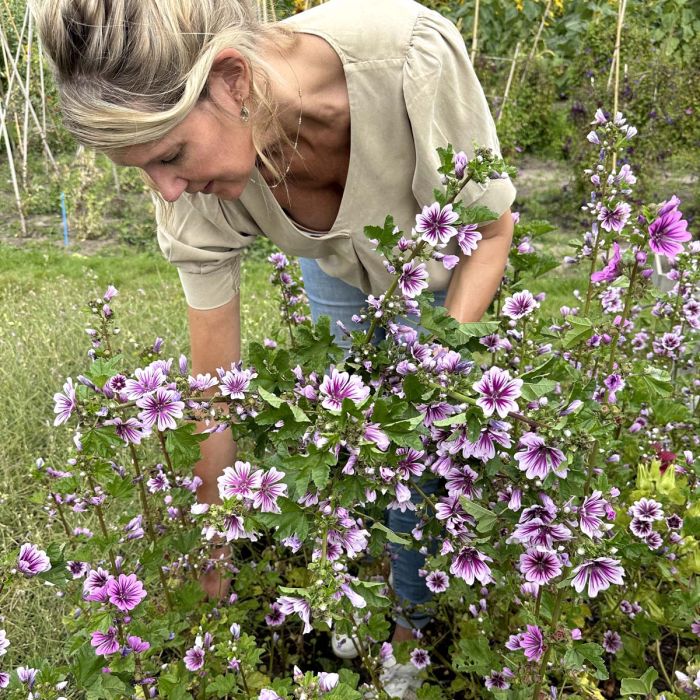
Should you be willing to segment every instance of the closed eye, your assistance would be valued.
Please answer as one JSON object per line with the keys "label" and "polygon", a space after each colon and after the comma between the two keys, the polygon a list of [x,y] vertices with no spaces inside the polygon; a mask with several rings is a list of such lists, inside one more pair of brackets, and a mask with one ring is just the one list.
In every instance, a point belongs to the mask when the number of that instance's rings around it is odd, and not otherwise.
{"label": "closed eye", "polygon": [[180,159],[182,155],[182,151],[181,150],[169,158],[161,159],[161,164],[166,165],[172,164],[176,163]]}

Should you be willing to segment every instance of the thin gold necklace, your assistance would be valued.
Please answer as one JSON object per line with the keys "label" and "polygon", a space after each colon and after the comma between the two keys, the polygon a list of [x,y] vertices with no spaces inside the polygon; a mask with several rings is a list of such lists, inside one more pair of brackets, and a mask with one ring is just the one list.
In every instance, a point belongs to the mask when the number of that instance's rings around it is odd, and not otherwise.
{"label": "thin gold necklace", "polygon": [[297,90],[299,99],[300,107],[296,135],[292,148],[293,152],[288,164],[284,172],[278,181],[274,184],[268,185],[270,189],[275,189],[284,182],[291,169],[293,159],[297,151],[303,114],[303,107],[301,87],[295,72],[287,60],[287,63],[295,78],[297,85]]}

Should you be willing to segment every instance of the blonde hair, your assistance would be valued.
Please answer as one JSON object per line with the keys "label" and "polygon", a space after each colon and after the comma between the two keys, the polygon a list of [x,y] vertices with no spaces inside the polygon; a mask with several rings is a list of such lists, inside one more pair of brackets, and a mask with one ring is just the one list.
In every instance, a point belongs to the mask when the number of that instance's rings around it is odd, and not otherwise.
{"label": "blonde hair", "polygon": [[260,45],[266,41],[283,51],[294,42],[294,34],[284,26],[260,21],[254,4],[249,0],[33,0],[38,29],[44,46],[52,62],[59,91],[64,123],[80,144],[105,152],[158,140],[183,121],[201,98],[207,96],[207,82],[214,59],[222,49],[234,47],[243,55],[251,75],[250,97],[253,144],[260,159],[271,172],[278,173],[278,168],[264,152],[263,143],[270,143],[270,133],[278,142],[285,140],[270,93],[271,66],[261,57]]}

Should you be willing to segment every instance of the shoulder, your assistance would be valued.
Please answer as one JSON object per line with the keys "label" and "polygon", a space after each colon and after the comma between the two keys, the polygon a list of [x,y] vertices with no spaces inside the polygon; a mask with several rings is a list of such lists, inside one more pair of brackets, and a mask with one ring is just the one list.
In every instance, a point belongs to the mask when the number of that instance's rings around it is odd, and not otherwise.
{"label": "shoulder", "polygon": [[315,33],[329,40],[340,53],[344,63],[357,63],[378,60],[402,59],[412,46],[416,27],[424,17],[434,22],[443,22],[451,26],[449,22],[433,11],[412,0],[330,0],[284,21],[297,31]]}

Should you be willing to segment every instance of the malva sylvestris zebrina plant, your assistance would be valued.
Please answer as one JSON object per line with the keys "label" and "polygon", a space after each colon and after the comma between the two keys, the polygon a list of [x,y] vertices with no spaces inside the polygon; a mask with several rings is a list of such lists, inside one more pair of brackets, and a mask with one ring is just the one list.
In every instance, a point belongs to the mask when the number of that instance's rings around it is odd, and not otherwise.
{"label": "malva sylvestris zebrina plant", "polygon": [[[387,579],[387,549],[410,545],[428,554],[422,575],[434,597],[418,611],[429,611],[435,630],[397,648],[398,660],[413,663],[425,678],[422,698],[483,697],[598,697],[635,693],[667,698],[698,695],[700,617],[697,480],[698,381],[694,366],[700,323],[698,251],[675,196],[658,205],[633,205],[634,169],[622,161],[635,128],[598,110],[588,139],[592,144],[590,227],[566,261],[584,270],[586,284],[554,318],[543,315],[537,280],[559,263],[537,249],[537,238],[552,229],[545,222],[517,222],[510,264],[489,322],[461,325],[429,304],[427,259],[454,266],[457,257],[444,251],[453,238],[465,256],[479,249],[477,222],[493,219],[493,212],[463,208],[457,199],[465,184],[513,174],[500,159],[479,148],[471,160],[450,148],[440,151],[444,189],[418,217],[412,232],[398,231],[391,220],[367,229],[394,280],[389,289],[356,314],[361,330],[346,329],[351,347],[345,354],[333,341],[327,319],[310,325],[295,269],[281,252],[271,256],[272,282],[281,290],[283,323],[279,339],[249,346],[247,364],[220,368],[215,376],[190,376],[186,359],[164,359],[159,338],[135,369],[117,349],[113,287],[90,305],[95,319],[89,369],[55,396],[56,424],[74,427],[74,453],[67,465],[38,464],[54,524],[66,534],[63,546],[25,543],[6,566],[4,589],[28,579],[48,581],[64,590],[76,607],[68,625],[69,666],[3,664],[0,682],[13,697],[55,697],[88,690],[91,697],[382,698],[381,663],[389,653],[390,616],[402,607]],[[240,446],[239,459],[218,478],[221,505],[197,504],[192,471],[202,437],[194,434],[195,417],[212,433],[229,427]],[[356,634],[359,659],[349,663],[321,657],[330,629]],[[232,588],[221,601],[205,602],[198,578],[213,565],[232,580]],[[383,524],[386,509],[416,509],[419,521],[413,532],[392,532]],[[668,261],[673,290],[661,293],[651,281],[654,253]],[[0,634],[0,656],[13,649],[4,629]],[[375,346],[370,341],[381,326],[388,338]]]}

